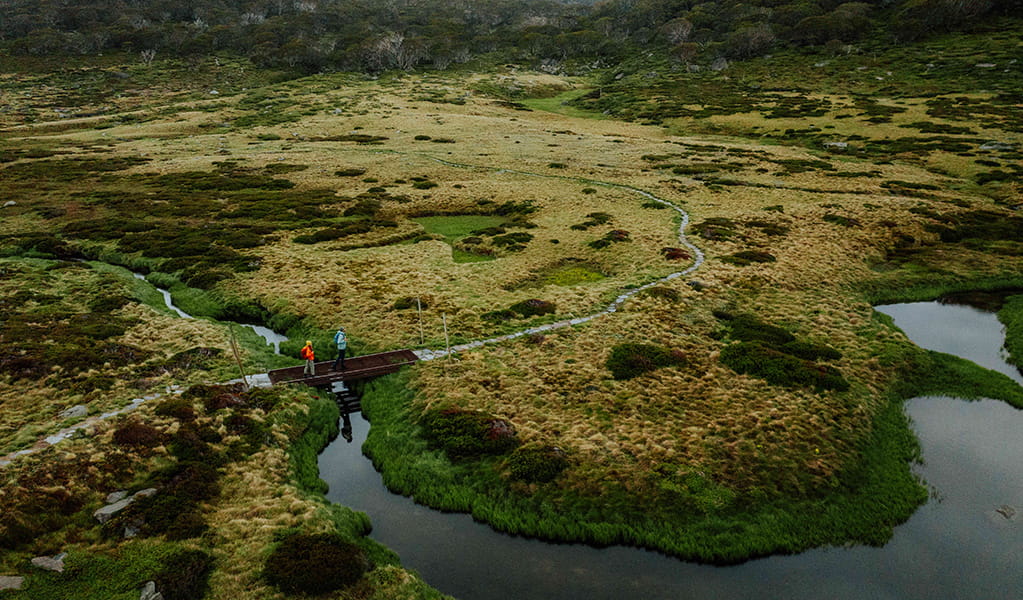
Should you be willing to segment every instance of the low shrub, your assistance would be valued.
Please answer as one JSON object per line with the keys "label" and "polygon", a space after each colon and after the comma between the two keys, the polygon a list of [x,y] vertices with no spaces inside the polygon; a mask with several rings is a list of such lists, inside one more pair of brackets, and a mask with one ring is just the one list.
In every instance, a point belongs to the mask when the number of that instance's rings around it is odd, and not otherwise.
{"label": "low shrub", "polygon": [[513,232],[493,237],[491,241],[496,246],[505,248],[508,250],[520,250],[524,248],[524,245],[533,239],[533,235],[525,232]]}
{"label": "low shrub", "polygon": [[610,231],[601,238],[593,241],[588,244],[591,248],[598,249],[607,248],[611,243],[625,242],[630,240],[630,232],[620,229],[616,229]]}
{"label": "low shrub", "polygon": [[826,345],[798,340],[793,340],[779,347],[781,351],[801,359],[814,361],[819,360],[837,360],[842,358],[842,354],[837,350]]}
{"label": "low shrub", "polygon": [[335,171],[335,176],[344,177],[355,177],[363,175],[366,173],[366,169],[360,168],[346,168]]}
{"label": "low shrub", "polygon": [[720,355],[720,361],[737,372],[761,378],[774,385],[789,387],[811,387],[818,391],[832,390],[843,391],[849,389],[849,384],[837,369],[829,365],[820,365],[765,346],[761,341],[753,342],[736,342],[724,348]]}
{"label": "low shrub", "polygon": [[410,296],[406,296],[396,300],[392,306],[392,310],[406,310],[416,308],[420,306],[424,309],[428,307],[428,304],[419,297]]}
{"label": "low shrub", "polygon": [[225,385],[207,385],[199,384],[186,389],[181,397],[186,400],[198,399],[202,401],[206,411],[211,412],[225,408],[244,405],[246,401],[241,384]]}
{"label": "low shrub", "polygon": [[682,352],[659,346],[649,344],[625,343],[613,347],[605,364],[616,380],[624,380],[631,379],[649,371],[663,367],[685,365],[686,359]]}
{"label": "low shrub", "polygon": [[540,447],[518,448],[508,457],[506,464],[512,479],[529,483],[543,483],[551,481],[556,478],[568,467],[568,459],[560,448],[550,446]]}
{"label": "low shrub", "polygon": [[182,421],[192,421],[197,417],[191,400],[176,396],[167,399],[158,404],[154,411],[157,415],[176,419]]}
{"label": "low shrub", "polygon": [[778,346],[795,341],[795,336],[780,327],[766,323],[754,316],[745,314],[734,315],[726,312],[719,311],[714,314],[719,319],[727,321],[726,325],[732,338],[741,341],[760,341],[773,346]]}
{"label": "low shrub", "polygon": [[775,262],[776,258],[771,254],[766,252],[753,250],[748,250],[721,257],[721,261],[739,266],[746,266],[755,263],[760,263]]}
{"label": "low shrub", "polygon": [[432,410],[424,414],[420,421],[424,437],[432,448],[440,449],[453,458],[463,458],[506,453],[518,446],[519,442],[514,426],[509,422],[481,412],[449,408]]}
{"label": "low shrub", "polygon": [[214,560],[212,556],[204,551],[196,549],[184,549],[164,559],[162,568],[154,577],[156,588],[165,600],[200,600],[205,597],[208,587],[208,581],[213,568]]}
{"label": "low shrub", "polygon": [[713,217],[693,226],[693,231],[705,239],[712,240],[726,240],[732,238],[736,233],[736,223],[730,219],[722,217]]}
{"label": "low shrub", "polygon": [[164,440],[163,434],[157,429],[149,425],[135,421],[128,421],[115,430],[113,436],[113,441],[116,445],[137,448],[151,448],[162,444]]}
{"label": "low shrub", "polygon": [[345,541],[336,534],[299,534],[289,535],[276,547],[267,559],[263,574],[267,581],[285,593],[318,595],[347,587],[357,582],[368,569],[370,565],[362,550],[356,546]]}
{"label": "low shrub", "polygon": [[690,253],[683,249],[675,247],[665,247],[661,249],[662,256],[667,260],[687,260],[691,258]]}
{"label": "low shrub", "polygon": [[546,314],[551,314],[556,312],[556,304],[552,302],[536,299],[528,299],[509,306],[508,310],[524,317],[540,316]]}
{"label": "low shrub", "polygon": [[847,227],[857,227],[861,225],[860,221],[854,218],[830,213],[824,215],[823,221]]}
{"label": "low shrub", "polygon": [[210,444],[210,442],[220,442],[219,435],[213,430],[208,427],[199,428],[191,424],[187,424],[180,427],[167,445],[170,453],[181,461],[207,461],[211,464],[219,464],[223,459]]}

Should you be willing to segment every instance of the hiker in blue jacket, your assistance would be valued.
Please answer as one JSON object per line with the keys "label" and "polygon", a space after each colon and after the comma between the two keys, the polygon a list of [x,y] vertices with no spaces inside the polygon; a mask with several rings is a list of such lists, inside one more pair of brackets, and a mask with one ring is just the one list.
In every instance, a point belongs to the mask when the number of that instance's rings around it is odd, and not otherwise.
{"label": "hiker in blue jacket", "polygon": [[347,347],[347,336],[344,328],[342,325],[335,334],[333,339],[338,351],[337,357],[332,366],[332,370],[337,371],[339,363],[341,370],[345,369],[344,361]]}

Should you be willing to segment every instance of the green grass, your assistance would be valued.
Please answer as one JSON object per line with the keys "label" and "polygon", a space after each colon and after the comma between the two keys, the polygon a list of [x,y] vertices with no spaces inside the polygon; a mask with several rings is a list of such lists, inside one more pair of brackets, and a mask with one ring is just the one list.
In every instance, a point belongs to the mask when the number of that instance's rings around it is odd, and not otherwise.
{"label": "green grass", "polygon": [[543,274],[537,283],[541,286],[546,285],[569,286],[595,282],[604,279],[606,275],[587,265],[565,265],[551,270]]}
{"label": "green grass", "polygon": [[442,235],[448,243],[453,243],[459,239],[468,236],[473,231],[499,226],[506,221],[508,217],[488,215],[455,215],[451,216],[432,216],[415,218],[411,220],[421,225],[429,234]]}
{"label": "green grass", "polygon": [[567,91],[552,97],[521,99],[521,104],[531,109],[555,113],[570,117],[604,120],[609,117],[600,112],[581,109],[568,103],[591,91],[588,89]]}
{"label": "green grass", "polygon": [[[459,240],[470,235],[474,231],[498,227],[507,221],[507,217],[491,215],[453,215],[451,216],[430,216],[411,219],[423,227],[428,234],[441,235],[450,246]],[[452,257],[455,263],[463,263],[482,262],[494,260],[494,256],[470,252],[453,246],[452,251]]]}
{"label": "green grass", "polygon": [[1023,288],[1023,277],[1016,275],[981,277],[966,279],[954,276],[946,272],[935,272],[925,265],[919,266],[913,264],[909,270],[901,269],[897,277],[887,278],[863,283],[860,290],[865,300],[873,305],[907,302],[916,302],[933,300],[945,294],[972,291],[993,291]]}
{"label": "green grass", "polygon": [[1017,295],[1009,298],[998,314],[998,318],[1006,327],[1005,347],[1008,352],[1008,362],[1015,365],[1019,368],[1023,368],[1023,295]]}
{"label": "green grass", "polygon": [[[901,407],[903,398],[941,390],[963,395],[1001,398],[1013,402],[1023,398],[1023,391],[1002,376],[952,356],[924,352],[904,345],[904,375],[890,391],[870,433],[859,444],[859,457],[837,476],[830,491],[798,497],[757,494],[756,490],[741,494],[690,478],[668,485],[668,477],[656,495],[640,500],[610,480],[599,495],[587,495],[552,484],[537,484],[528,495],[518,494],[500,474],[504,458],[449,461],[440,450],[430,450],[417,425],[408,371],[370,382],[363,400],[364,413],[373,423],[364,449],[382,475],[385,486],[397,493],[416,496],[417,501],[441,510],[466,512],[502,531],[560,541],[581,541],[599,545],[626,544],[652,548],[680,557],[715,563],[731,563],[766,554],[798,552],[811,547],[851,543],[883,544],[890,538],[894,526],[908,518],[928,495],[910,470],[910,462],[919,459],[919,447]],[[944,374],[939,380],[931,378],[937,370]]]}
{"label": "green grass", "polygon": [[115,551],[104,553],[71,550],[65,560],[65,572],[60,574],[32,570],[28,575],[21,591],[7,592],[6,598],[40,600],[64,600],[68,598],[79,600],[137,600],[144,582],[156,579],[168,560],[184,549],[178,544],[162,542],[152,539],[141,539],[124,543]]}

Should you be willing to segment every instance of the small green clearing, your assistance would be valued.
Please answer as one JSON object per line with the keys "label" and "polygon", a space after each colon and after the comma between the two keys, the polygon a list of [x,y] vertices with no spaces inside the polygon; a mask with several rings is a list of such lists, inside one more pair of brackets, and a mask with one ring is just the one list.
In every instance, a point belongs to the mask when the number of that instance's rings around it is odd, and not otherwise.
{"label": "small green clearing", "polygon": [[429,234],[443,235],[448,243],[452,243],[463,237],[470,235],[474,231],[499,226],[506,221],[507,217],[488,215],[456,215],[452,216],[433,216],[416,218],[411,220],[421,225]]}
{"label": "small green clearing", "polygon": [[581,109],[569,103],[592,91],[584,88],[567,91],[552,97],[523,99],[520,103],[531,109],[555,113],[571,117],[597,119],[606,120],[607,116],[600,112]]}
{"label": "small green clearing", "polygon": [[595,282],[604,279],[606,275],[597,270],[593,266],[587,265],[573,264],[571,265],[564,265],[543,273],[537,282],[538,286],[552,285],[565,286],[571,286],[581,284]]}
{"label": "small green clearing", "polygon": [[[474,231],[497,227],[506,221],[507,217],[488,215],[455,215],[451,216],[433,216],[411,219],[422,226],[428,234],[442,235],[448,244],[452,245],[460,239],[469,235]],[[452,252],[453,262],[458,263],[482,262],[493,260],[493,256],[473,253],[453,247]]]}

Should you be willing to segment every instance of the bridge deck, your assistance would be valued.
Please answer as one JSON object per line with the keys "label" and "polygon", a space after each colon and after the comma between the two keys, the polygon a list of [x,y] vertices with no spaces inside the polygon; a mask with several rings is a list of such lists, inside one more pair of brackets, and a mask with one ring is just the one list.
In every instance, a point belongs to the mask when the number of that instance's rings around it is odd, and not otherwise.
{"label": "bridge deck", "polygon": [[271,384],[301,383],[315,387],[323,387],[338,381],[352,381],[380,376],[398,371],[403,366],[412,364],[419,359],[412,350],[399,350],[346,358],[344,370],[332,371],[333,360],[315,363],[315,375],[307,377],[303,375],[304,365],[268,371]]}

